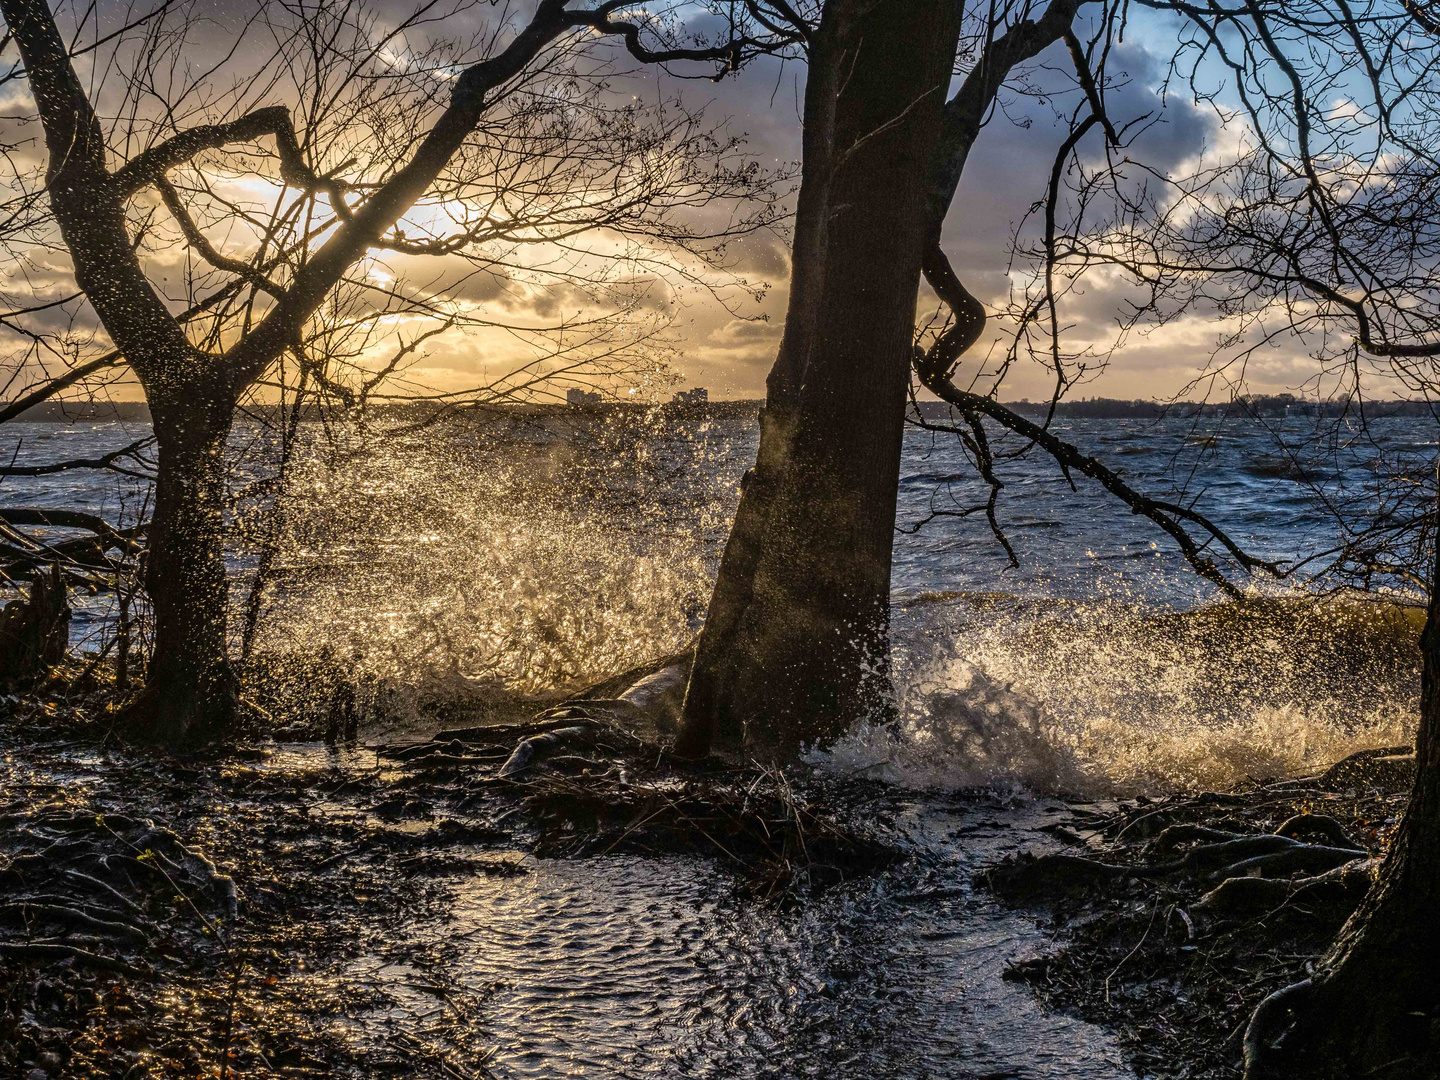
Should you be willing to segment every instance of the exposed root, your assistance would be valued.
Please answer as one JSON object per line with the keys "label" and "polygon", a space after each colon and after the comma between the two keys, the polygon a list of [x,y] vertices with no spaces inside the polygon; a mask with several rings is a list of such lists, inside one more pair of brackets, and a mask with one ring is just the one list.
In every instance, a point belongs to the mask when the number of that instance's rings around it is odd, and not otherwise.
{"label": "exposed root", "polygon": [[1269,1073],[1267,1052],[1273,1049],[1271,1041],[1288,1026],[1287,1018],[1290,1011],[1304,1000],[1311,993],[1312,981],[1307,978],[1277,990],[1265,998],[1256,1008],[1245,1030],[1243,1045],[1245,1076],[1254,1080],[1262,1080]]}
{"label": "exposed root", "polygon": [[1023,981],[1049,1003],[1118,1029],[1138,1071],[1167,1080],[1233,1080],[1242,1055],[1264,1067],[1266,1048],[1290,1026],[1286,1016],[1305,992],[1298,989],[1270,1000],[1247,1030],[1250,1015],[1270,994],[1301,982],[1369,891],[1391,833],[1405,806],[1406,795],[1355,786],[1329,792],[1317,777],[1243,791],[1075,809],[1067,830],[1090,850],[1015,858],[990,873],[991,886],[1007,900],[1041,908],[1067,942],[1056,952],[1013,964],[1008,977]]}
{"label": "exposed root", "polygon": [[1337,925],[1345,920],[1359,905],[1369,888],[1379,863],[1378,859],[1362,858],[1351,860],[1316,876],[1284,878],[1229,877],[1190,906],[1185,910],[1186,937],[1191,940],[1211,936],[1224,924],[1262,917],[1288,904],[1301,906]]}
{"label": "exposed root", "polygon": [[1308,834],[1318,834],[1324,836],[1332,847],[1348,849],[1354,851],[1364,851],[1363,847],[1351,838],[1340,823],[1332,816],[1304,813],[1290,817],[1275,830],[1277,834],[1296,838]]}
{"label": "exposed root", "polygon": [[[56,808],[50,812],[6,815],[12,834],[5,846],[7,858],[0,866],[0,879],[7,887],[7,902],[0,906],[0,935],[17,935],[24,941],[5,940],[4,952],[11,957],[61,955],[63,951],[44,952],[51,946],[82,940],[115,948],[150,947],[173,919],[177,903],[189,913],[201,933],[223,942],[223,922],[235,917],[239,901],[233,880],[217,871],[213,863],[149,820]],[[98,959],[87,953],[81,958],[87,964],[130,973],[136,966],[101,954]]]}
{"label": "exposed root", "polygon": [[0,957],[12,960],[50,962],[61,960],[70,960],[82,965],[138,977],[150,973],[149,969],[130,964],[113,957],[101,955],[66,944],[50,942],[0,942]]}
{"label": "exposed root", "polygon": [[534,850],[540,854],[565,857],[621,852],[703,853],[720,859],[764,893],[823,886],[888,866],[903,852],[899,843],[872,825],[836,817],[821,779],[793,777],[782,771],[733,766],[716,759],[698,763],[673,761],[663,748],[640,739],[619,721],[633,705],[622,698],[578,701],[529,722],[442,731],[426,744],[377,748],[381,755],[420,773],[433,784],[448,776],[471,801],[482,796],[515,800],[540,830]]}
{"label": "exposed root", "polygon": [[1174,874],[1208,875],[1212,878],[1250,877],[1267,878],[1301,872],[1318,874],[1365,856],[1362,849],[1309,844],[1278,834],[1239,836],[1220,830],[1198,827],[1174,826],[1164,831],[1152,847],[1169,849],[1193,839],[1215,839],[1188,850],[1181,858],[1158,863],[1114,863],[1067,854],[1021,856],[989,871],[990,885],[1013,899],[1039,896],[1048,891],[1064,890],[1078,883],[1167,876]]}

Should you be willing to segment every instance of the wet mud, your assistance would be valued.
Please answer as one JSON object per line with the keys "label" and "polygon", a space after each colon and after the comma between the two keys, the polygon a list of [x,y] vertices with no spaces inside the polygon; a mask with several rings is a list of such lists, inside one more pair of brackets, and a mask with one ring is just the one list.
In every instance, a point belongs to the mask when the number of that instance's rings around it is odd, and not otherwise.
{"label": "wet mud", "polygon": [[21,1077],[436,1076],[803,1076],[829,1074],[1103,1080],[1130,1074],[1109,1037],[1086,1022],[1039,1008],[1029,990],[1001,978],[1008,964],[1045,941],[1030,917],[1013,914],[974,886],[975,870],[1027,845],[1055,846],[1041,826],[1061,810],[990,792],[920,798],[902,789],[803,771],[679,776],[597,738],[552,754],[517,777],[498,775],[516,747],[515,733],[453,732],[409,748],[271,744],[204,765],[102,745],[96,726],[67,730],[42,709],[0,728],[5,784],[0,799],[0,889],[10,918],[0,928],[0,1072]]}

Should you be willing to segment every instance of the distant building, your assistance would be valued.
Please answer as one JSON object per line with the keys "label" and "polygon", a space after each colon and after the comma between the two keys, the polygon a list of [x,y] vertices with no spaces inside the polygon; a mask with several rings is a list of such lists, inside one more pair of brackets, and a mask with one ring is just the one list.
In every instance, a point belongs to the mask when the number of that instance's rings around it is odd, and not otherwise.
{"label": "distant building", "polygon": [[603,401],[601,394],[578,388],[572,388],[567,391],[566,397],[567,405],[575,407],[591,407],[600,405]]}
{"label": "distant building", "polygon": [[672,402],[676,404],[703,404],[708,403],[708,390],[702,387],[698,387],[690,390],[678,392],[672,397]]}

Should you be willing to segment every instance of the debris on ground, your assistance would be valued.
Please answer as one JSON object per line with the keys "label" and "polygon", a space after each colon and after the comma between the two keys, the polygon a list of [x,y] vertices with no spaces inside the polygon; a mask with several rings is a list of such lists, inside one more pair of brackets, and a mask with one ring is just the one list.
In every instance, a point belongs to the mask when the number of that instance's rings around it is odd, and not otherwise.
{"label": "debris on ground", "polygon": [[1366,894],[1409,798],[1403,747],[1358,754],[1323,774],[1226,793],[1204,793],[1072,807],[1070,818],[1052,831],[1072,848],[1068,853],[1013,858],[990,870],[986,882],[1004,901],[1037,912],[1062,944],[1057,950],[1015,962],[1006,977],[1026,984],[1046,1003],[1115,1030],[1140,1074],[1168,1080],[1219,1080],[1239,1077],[1244,1031],[1255,1006],[1273,991],[1305,978]]}

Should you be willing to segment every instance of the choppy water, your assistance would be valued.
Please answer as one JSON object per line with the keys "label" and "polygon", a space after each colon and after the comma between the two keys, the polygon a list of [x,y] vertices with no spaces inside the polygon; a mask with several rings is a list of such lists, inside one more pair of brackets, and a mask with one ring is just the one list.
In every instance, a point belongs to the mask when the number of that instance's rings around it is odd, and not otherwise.
{"label": "choppy water", "polygon": [[[1230,603],[1190,571],[1167,536],[1082,477],[1076,492],[1043,453],[1004,463],[1000,517],[1021,559],[1012,570],[981,516],[939,517],[911,532],[929,513],[983,502],[983,489],[953,438],[911,429],[906,438],[895,553],[896,667],[907,724],[904,735],[860,731],[837,751],[845,766],[920,785],[961,785],[995,779],[1072,792],[1222,784],[1314,766],[1361,746],[1403,742],[1416,702],[1413,620],[1344,598],[1302,606],[1277,584],[1258,580],[1256,592],[1285,602]],[[262,540],[280,520],[277,579],[266,591],[257,649],[277,655],[321,649],[397,688],[395,702],[536,691],[615,672],[684,643],[696,630],[755,439],[753,413],[654,412],[489,417],[395,436],[307,424],[278,520],[264,515],[265,500],[238,499],[232,548],[237,611]],[[1200,506],[1251,553],[1291,561],[1334,546],[1339,527],[1317,502],[1315,483],[1364,485],[1380,452],[1422,461],[1436,453],[1432,424],[1407,418],[1375,421],[1351,440],[1316,442],[1313,420],[1069,420],[1056,424],[1059,435],[1116,465],[1143,491],[1200,495]],[[5,504],[85,507],[123,524],[144,510],[145,485],[131,478],[79,473],[4,480]],[[6,451],[23,463],[92,455],[145,434],[137,424],[9,425]],[[272,470],[273,437],[252,423],[234,436],[236,491]],[[109,597],[81,598],[76,639],[93,645],[103,633]]]}
{"label": "choppy water", "polygon": [[[823,767],[885,779],[916,790],[904,815],[930,861],[839,887],[788,912],[735,898],[724,869],[691,859],[534,860],[522,879],[477,877],[456,883],[450,920],[410,928],[415,946],[444,944],[451,974],[484,1005],[481,1034],[497,1049],[484,1065],[496,1076],[845,1076],[1102,1080],[1134,1075],[1103,1031],[1041,1009],[1023,989],[1000,978],[1006,963],[1046,947],[1042,931],[972,888],[972,872],[1018,846],[1045,844],[1046,802],[1025,792],[1107,793],[1227,784],[1314,766],[1361,746],[1404,742],[1416,707],[1415,618],[1356,600],[1222,602],[1186,569],[1169,542],[1083,479],[1077,494],[1041,456],[1011,465],[1001,512],[1022,563],[1011,571],[981,519],[944,517],[895,541],[896,671],[903,711],[899,730],[859,730],[814,760]],[[693,635],[755,437],[742,421],[677,422],[660,414],[622,424],[507,420],[368,442],[348,431],[331,444],[313,427],[284,500],[277,583],[267,595],[258,648],[274,654],[323,648],[394,686],[441,698],[529,691],[620,670]],[[1242,544],[1269,558],[1295,558],[1331,545],[1335,530],[1264,429],[1235,424],[1197,434],[1187,422],[1090,421],[1061,424],[1063,436],[1124,466],[1136,485],[1163,492],[1182,481]],[[982,494],[954,445],[911,431],[903,464],[901,526],[918,521],[953,489],[961,506]],[[4,482],[4,504],[84,507],[125,524],[144,508],[143,483],[82,475]],[[404,962],[362,955],[345,977],[384,985],[398,1006],[352,1019],[354,1038],[398,1026],[424,1034],[437,1005]],[[8,426],[19,462],[92,455],[136,436],[116,425]],[[1374,435],[1405,453],[1433,455],[1433,432],[1413,421],[1385,421]],[[263,473],[264,432],[236,433],[236,486]],[[107,611],[104,597],[81,601],[76,638],[93,646]],[[263,528],[231,545],[239,601]],[[273,767],[313,768],[314,749],[295,748]],[[995,794],[976,804],[940,792],[987,784]],[[907,899],[921,873],[936,899]],[[1363,480],[1367,466],[1359,453],[1339,464]]]}

